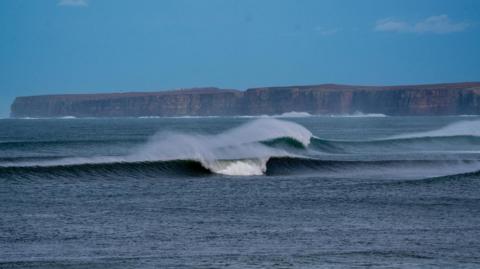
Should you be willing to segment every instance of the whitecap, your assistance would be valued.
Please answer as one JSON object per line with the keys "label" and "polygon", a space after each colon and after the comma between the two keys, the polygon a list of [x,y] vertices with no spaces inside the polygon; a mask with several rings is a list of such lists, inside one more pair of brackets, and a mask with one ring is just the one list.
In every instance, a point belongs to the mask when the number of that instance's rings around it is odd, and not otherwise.
{"label": "whitecap", "polygon": [[256,175],[263,174],[266,170],[266,163],[270,157],[290,156],[285,150],[265,146],[262,142],[279,138],[289,137],[298,141],[307,147],[312,136],[311,132],[301,125],[292,122],[269,118],[263,118],[248,122],[240,126],[215,135],[192,134],[173,132],[161,132],[151,137],[147,143],[139,147],[131,154],[124,156],[112,156],[78,157],[38,162],[2,163],[0,166],[22,166],[53,166],[90,164],[147,162],[177,160],[194,160],[199,162],[206,168],[215,173],[230,175]]}
{"label": "whitecap", "polygon": [[480,136],[480,120],[473,121],[461,121],[453,123],[441,128],[435,130],[423,132],[410,133],[392,136],[388,139],[402,139],[409,138],[432,137],[438,137],[461,136]]}

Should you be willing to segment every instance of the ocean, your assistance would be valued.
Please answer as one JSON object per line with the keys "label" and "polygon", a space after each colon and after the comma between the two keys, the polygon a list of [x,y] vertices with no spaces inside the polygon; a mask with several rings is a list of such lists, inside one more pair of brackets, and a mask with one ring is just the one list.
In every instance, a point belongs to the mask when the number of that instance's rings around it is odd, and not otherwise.
{"label": "ocean", "polygon": [[0,268],[338,268],[480,268],[480,116],[422,117],[385,117],[381,115],[310,116],[302,113],[275,117],[215,117],[96,119],[0,119]]}

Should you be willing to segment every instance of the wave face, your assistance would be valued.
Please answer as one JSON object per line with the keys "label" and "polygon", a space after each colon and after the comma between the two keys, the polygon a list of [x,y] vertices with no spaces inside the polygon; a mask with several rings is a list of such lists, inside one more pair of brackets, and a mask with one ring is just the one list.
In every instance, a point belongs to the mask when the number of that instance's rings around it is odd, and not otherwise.
{"label": "wave face", "polygon": [[2,162],[0,166],[7,167],[44,167],[90,165],[95,164],[130,163],[137,163],[182,160],[197,161],[205,167],[215,173],[229,175],[260,175],[266,172],[266,163],[270,157],[288,156],[290,153],[282,149],[271,147],[263,143],[281,138],[290,138],[308,148],[312,134],[305,128],[295,123],[267,118],[269,119],[259,119],[216,135],[207,135],[172,132],[161,132],[156,134],[143,145],[138,147],[133,153],[123,156],[72,157],[53,160],[26,162]]}
{"label": "wave face", "polygon": [[424,132],[412,133],[397,135],[390,138],[392,139],[417,138],[432,137],[444,137],[461,136],[465,136],[480,137],[480,121],[463,121],[457,122],[436,130],[428,131]]}
{"label": "wave face", "polygon": [[[0,175],[20,175],[24,173],[37,176],[50,173],[62,175],[77,174],[143,174],[149,177],[156,174],[198,175],[213,174],[233,176],[254,176],[311,175],[334,178],[351,178],[360,174],[365,177],[413,178],[418,177],[422,178],[462,174],[475,172],[480,169],[480,121],[460,121],[429,131],[392,135],[381,138],[358,140],[327,139],[314,136],[310,130],[298,123],[272,118],[261,118],[245,122],[239,126],[213,134],[189,131],[161,131],[144,140],[132,137],[105,139],[62,140],[10,141],[0,142],[0,151],[13,152],[7,156],[1,156],[0,161]],[[102,155],[97,153],[102,145],[116,154]],[[95,152],[94,156],[71,154],[80,152],[74,148]],[[129,149],[112,150],[123,145],[130,145]],[[19,152],[23,153],[30,150],[37,152],[20,156]],[[212,121],[221,119],[208,119]]]}
{"label": "wave face", "polygon": [[477,268],[479,263],[480,213],[480,137],[477,132],[478,117],[437,117],[330,117],[313,116],[285,118],[244,118],[230,117],[202,118],[96,119],[0,120],[0,268],[208,268],[229,265],[234,268],[292,268],[356,267]]}

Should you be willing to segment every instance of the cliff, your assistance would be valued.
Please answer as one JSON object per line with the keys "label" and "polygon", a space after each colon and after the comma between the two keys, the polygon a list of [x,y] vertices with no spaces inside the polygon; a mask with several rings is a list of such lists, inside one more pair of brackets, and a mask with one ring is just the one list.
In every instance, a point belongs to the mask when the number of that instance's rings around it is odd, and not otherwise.
{"label": "cliff", "polygon": [[241,100],[242,92],[234,90],[225,90],[214,88],[197,88],[193,89],[171,91],[155,92],[96,94],[53,95],[17,97],[11,107],[11,117],[60,117],[64,116],[87,117],[128,117],[151,116],[178,116],[197,115],[201,116],[216,115],[232,115],[237,114],[238,101]]}
{"label": "cliff", "polygon": [[271,115],[294,111],[305,112],[312,114],[347,114],[359,111],[365,113],[380,113],[388,115],[441,115],[480,114],[480,82],[400,86],[356,86],[329,84],[306,86],[272,87],[248,89],[244,91],[210,88],[202,88],[157,92],[129,93],[57,95],[17,97],[11,107],[11,117],[60,117],[65,116],[88,117],[127,117],[150,116],[182,116],[235,115]]}

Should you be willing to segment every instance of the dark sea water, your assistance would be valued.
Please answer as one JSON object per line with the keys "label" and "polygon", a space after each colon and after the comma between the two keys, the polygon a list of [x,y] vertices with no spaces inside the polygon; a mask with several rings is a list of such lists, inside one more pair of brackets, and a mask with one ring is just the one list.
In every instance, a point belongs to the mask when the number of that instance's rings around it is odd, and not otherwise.
{"label": "dark sea water", "polygon": [[480,117],[360,117],[238,118],[53,119],[0,119],[0,268],[363,268],[480,268]]}

